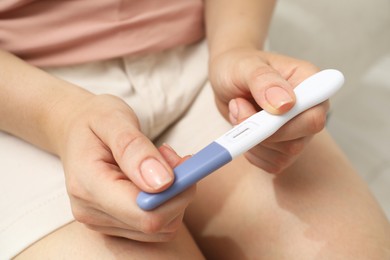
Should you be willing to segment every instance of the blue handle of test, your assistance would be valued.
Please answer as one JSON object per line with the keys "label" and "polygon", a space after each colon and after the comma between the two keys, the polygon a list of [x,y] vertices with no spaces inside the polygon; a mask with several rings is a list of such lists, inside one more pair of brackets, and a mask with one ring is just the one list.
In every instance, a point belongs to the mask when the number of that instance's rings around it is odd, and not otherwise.
{"label": "blue handle of test", "polygon": [[203,178],[232,160],[232,157],[227,150],[216,142],[213,142],[207,146],[178,166],[173,170],[175,177],[174,183],[165,191],[158,193],[152,193],[140,192],[137,198],[137,203],[140,208],[144,210],[152,210],[188,188]]}

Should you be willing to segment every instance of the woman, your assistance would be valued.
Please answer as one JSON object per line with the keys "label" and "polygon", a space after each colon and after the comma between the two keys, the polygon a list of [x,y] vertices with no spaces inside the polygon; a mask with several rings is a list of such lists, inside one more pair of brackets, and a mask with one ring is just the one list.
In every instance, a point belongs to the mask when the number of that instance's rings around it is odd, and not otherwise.
{"label": "woman", "polygon": [[[237,124],[260,109],[276,114],[286,113],[295,103],[293,87],[319,69],[307,62],[267,52],[263,48],[274,5],[273,1],[171,1],[52,1],[14,0],[1,3],[1,41],[0,104],[2,161],[1,165],[3,194],[0,242],[4,258],[17,255],[15,259],[53,258],[60,255],[70,259],[101,258],[188,259],[192,258],[239,259],[251,258],[268,259],[383,259],[389,252],[389,223],[368,190],[324,129],[329,103],[325,102],[301,114],[268,139],[200,183],[184,192],[153,211],[146,212],[136,207],[135,198],[140,191],[159,192],[169,187],[173,181],[172,168],[186,159],[179,156],[193,153],[231,127],[228,123]],[[37,147],[31,147],[20,138]],[[207,34],[207,45],[203,40]]]}

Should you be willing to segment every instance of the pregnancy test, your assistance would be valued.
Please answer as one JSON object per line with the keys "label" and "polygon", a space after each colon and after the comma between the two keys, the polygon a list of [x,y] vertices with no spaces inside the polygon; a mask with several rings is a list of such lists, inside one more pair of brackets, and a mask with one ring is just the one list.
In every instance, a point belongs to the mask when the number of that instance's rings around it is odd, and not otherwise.
{"label": "pregnancy test", "polygon": [[173,169],[175,175],[175,179],[172,185],[166,190],[159,193],[152,193],[140,192],[137,198],[137,203],[140,208],[144,210],[152,210],[199,181],[200,180],[229,162],[239,155],[247,151],[261,142],[273,134],[282,126],[290,120],[302,112],[329,99],[335,93],[340,89],[344,82],[344,76],[340,71],[332,69],[328,69],[319,72],[311,76],[298,85],[294,90],[296,97],[296,103],[289,111],[281,115],[274,115],[263,110],[251,116],[211,143],[178,166]]}

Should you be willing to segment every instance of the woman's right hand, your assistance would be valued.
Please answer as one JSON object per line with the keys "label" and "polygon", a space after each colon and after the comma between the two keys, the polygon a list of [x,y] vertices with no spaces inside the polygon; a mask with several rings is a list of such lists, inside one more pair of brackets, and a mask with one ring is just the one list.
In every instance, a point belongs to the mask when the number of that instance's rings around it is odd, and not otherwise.
{"label": "woman's right hand", "polygon": [[[152,193],[163,191],[172,184],[174,177],[172,169],[185,159],[178,156],[172,149],[165,145],[157,149],[148,138],[143,135],[140,131],[137,118],[132,109],[119,98],[108,95],[91,95],[81,105],[67,113],[61,124],[63,128],[58,139],[58,151],[63,163],[67,188],[73,213],[77,221],[96,231],[109,235],[117,236],[140,241],[153,242],[169,241],[173,238],[181,225],[185,209],[193,198],[195,191],[194,186],[153,211],[143,211],[136,204],[136,197],[141,190]],[[56,111],[54,107],[52,114]]]}
{"label": "woman's right hand", "polygon": [[185,209],[194,195],[195,187],[184,192],[153,211],[145,212],[136,205],[136,198],[140,190],[153,193],[165,190],[173,181],[172,169],[182,159],[165,146],[158,150],[140,131],[137,118],[131,108],[119,98],[108,95],[94,95],[77,86],[52,76],[43,71],[28,64],[11,54],[0,50],[0,89],[1,93],[0,98],[0,130],[8,132],[25,140],[60,157],[64,167],[66,184],[74,216],[80,222],[97,231],[107,234],[142,241],[166,241],[173,238],[181,223]]}

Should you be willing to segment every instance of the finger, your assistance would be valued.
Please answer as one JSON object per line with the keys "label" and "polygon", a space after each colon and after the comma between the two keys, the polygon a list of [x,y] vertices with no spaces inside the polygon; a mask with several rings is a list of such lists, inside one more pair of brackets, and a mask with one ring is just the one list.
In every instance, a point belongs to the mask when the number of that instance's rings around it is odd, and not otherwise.
{"label": "finger", "polygon": [[[152,211],[145,212],[135,204],[136,198],[140,191],[132,182],[127,179],[117,179],[113,180],[101,178],[100,180],[96,178],[94,181],[92,194],[95,194],[95,200],[98,204],[98,209],[108,214],[119,221],[128,225],[128,229],[145,231],[145,233],[150,232],[156,232],[162,229],[175,218],[179,215],[183,213],[185,209],[192,200],[195,193],[195,185],[170,200],[163,205]],[[111,173],[107,167],[101,167],[101,170],[105,172],[107,177],[116,175],[115,171],[119,172],[120,169],[111,169]]]}
{"label": "finger", "polygon": [[133,230],[124,229],[113,227],[105,227],[94,225],[86,225],[87,227],[88,228],[95,231],[106,235],[125,238],[130,239],[135,241],[146,242],[166,242],[171,240],[175,237],[176,233],[175,232],[171,232],[151,234],[146,234],[142,232]]}
{"label": "finger", "polygon": [[304,60],[300,60],[273,53],[265,53],[265,54],[270,65],[272,67],[280,73],[294,88],[298,85],[305,79],[319,71],[319,68],[313,64]]}
{"label": "finger", "polygon": [[[279,153],[270,149],[265,149],[261,150],[252,150],[246,153],[245,152],[245,157],[249,162],[257,167],[258,167],[269,173],[276,174],[280,173],[286,166],[289,162],[290,158],[286,157],[283,154],[281,158],[280,153]],[[278,161],[274,160],[278,157]]]}
{"label": "finger", "polygon": [[[136,186],[125,176],[117,165],[112,163],[108,163],[104,160],[95,160],[91,169],[94,171],[94,178],[90,178],[87,186],[88,194],[92,194],[92,196],[87,196],[87,201],[89,201],[88,207],[92,207],[104,212],[115,219],[128,225],[128,229],[139,230],[158,230],[165,227],[175,217],[183,213],[185,209],[193,198],[196,187],[194,186],[188,189],[155,210],[147,213],[139,208],[135,203],[137,196],[141,190]],[[170,155],[173,167],[187,158],[181,158],[173,152],[174,156]],[[84,198],[84,195],[78,196],[76,191],[76,197]]]}
{"label": "finger", "polygon": [[74,206],[72,208],[72,212],[74,216],[77,221],[86,225],[90,225],[106,227],[113,227],[125,229],[129,229],[129,226],[126,224],[109,215],[102,211],[92,207],[84,206],[83,207],[83,203],[76,203],[78,204],[73,204]]}
{"label": "finger", "polygon": [[164,144],[160,147],[158,149],[164,158],[170,166],[170,167],[174,168],[189,158],[191,156],[180,157],[172,147],[165,143],[162,143]]}
{"label": "finger", "polygon": [[[300,138],[313,135],[319,132],[324,128],[326,124],[327,114],[330,106],[328,101],[326,101],[305,111],[294,118],[281,127],[278,131],[266,140],[270,142],[280,142],[299,139]],[[237,98],[229,101],[229,118],[232,124],[237,124],[243,121],[257,112],[252,104],[248,101],[242,98]]]}
{"label": "finger", "polygon": [[229,119],[232,124],[235,125],[240,123],[257,112],[255,108],[250,102],[245,99],[241,98],[235,98],[237,99],[232,99],[229,103],[228,108],[229,106]]}
{"label": "finger", "polygon": [[252,164],[270,173],[275,173],[275,174],[279,173],[290,165],[294,162],[298,155],[292,155],[283,153],[276,150],[265,147],[262,145],[258,145],[246,153],[245,154],[246,159]]}
{"label": "finger", "polygon": [[117,113],[112,113],[105,123],[92,123],[91,127],[94,132],[110,149],[116,161],[124,174],[142,190],[150,193],[159,192],[170,186],[174,179],[172,170],[157,149],[150,140],[141,133],[135,124],[131,114],[123,111],[117,111]]}
{"label": "finger", "polygon": [[320,132],[325,127],[327,118],[327,113],[329,109],[329,103],[330,102],[326,101],[322,103],[305,111],[294,118],[281,127],[278,131],[265,141],[280,142],[294,140],[307,136],[310,136]]}
{"label": "finger", "polygon": [[[99,227],[100,229],[105,228],[105,230],[113,229],[118,230],[120,229],[130,231],[142,233],[147,234],[144,232],[139,231],[141,230],[136,230],[122,222],[115,219],[103,212],[92,208],[87,208],[88,214],[84,215],[88,217],[84,218],[76,218],[77,221],[86,225],[95,230]],[[181,224],[184,216],[184,211],[175,217],[168,223],[162,228],[154,233],[169,233],[176,232]],[[151,233],[153,232],[148,232]]]}
{"label": "finger", "polygon": [[257,104],[262,108],[272,114],[281,114],[287,112],[295,103],[295,94],[292,86],[286,79],[282,77],[278,71],[274,69],[259,58],[254,58],[249,60],[241,67],[246,85],[249,86],[250,91]]}
{"label": "finger", "polygon": [[262,142],[261,146],[288,156],[295,156],[301,153],[312,138],[314,136],[306,136],[308,137],[304,137],[293,140],[278,142],[274,142],[266,141]]}

